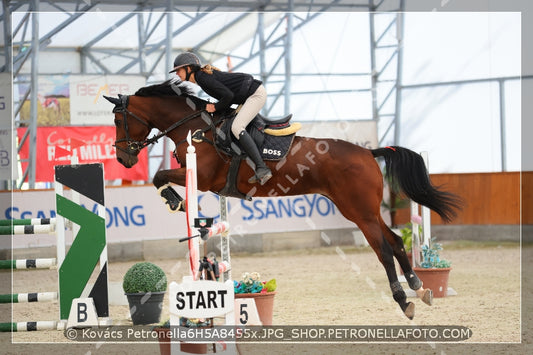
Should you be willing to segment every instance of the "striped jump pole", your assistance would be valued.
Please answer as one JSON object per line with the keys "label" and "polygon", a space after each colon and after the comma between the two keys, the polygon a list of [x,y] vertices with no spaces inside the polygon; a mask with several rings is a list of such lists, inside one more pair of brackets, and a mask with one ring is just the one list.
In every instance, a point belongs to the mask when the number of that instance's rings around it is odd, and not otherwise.
{"label": "striped jump pole", "polygon": [[[231,268],[229,256],[229,244],[228,236],[230,224],[225,220],[214,224],[208,229],[209,231],[207,235],[209,239],[214,236],[221,236],[221,253],[222,261],[218,262],[219,271],[223,276],[223,281],[227,281],[231,278],[230,272]],[[228,245],[225,245],[226,242]]]}
{"label": "striped jump pole", "polygon": [[[0,323],[0,332],[64,329],[70,314],[70,310],[73,300],[80,297],[84,291],[89,291],[89,296],[94,302],[99,324],[110,325],[109,313],[107,267],[107,251],[105,221],[104,188],[104,172],[102,163],[94,164],[55,165],[55,191],[57,218],[41,219],[16,219],[0,221],[0,235],[55,233],[57,237],[56,250],[56,258],[9,260],[0,261],[0,269],[32,269],[58,267],[58,292],[0,294],[0,303],[12,303],[58,301],[59,307],[59,321],[51,321]],[[98,203],[97,211],[93,212],[86,209],[80,201],[79,195]],[[72,225],[73,239],[67,254],[64,231],[67,224]],[[97,279],[90,290],[85,290],[93,271],[98,271]],[[67,198],[63,188],[69,188],[71,198]]]}
{"label": "striped jump pole", "polygon": [[17,235],[38,234],[44,234],[55,233],[55,225],[49,224],[45,224],[41,225],[12,225],[0,226],[0,235]]}
{"label": "striped jump pole", "polygon": [[14,219],[0,220],[0,226],[22,225],[55,225],[56,223],[56,218],[34,218],[30,219]]}
{"label": "striped jump pole", "polygon": [[[219,264],[219,269],[221,273],[222,277],[222,281],[227,281],[232,279],[231,273],[230,242],[230,236],[229,225],[228,228],[220,233],[221,236],[220,243],[221,256],[222,260]],[[228,206],[227,197],[221,195],[219,198],[220,215],[220,219],[222,223],[228,223]],[[221,264],[225,265],[226,268],[223,271]]]}
{"label": "striped jump pole", "polygon": [[56,262],[56,258],[43,258],[39,259],[29,259],[7,260],[0,260],[0,269],[42,269],[51,268],[57,265]]}
{"label": "striped jump pole", "polygon": [[4,323],[0,323],[0,332],[12,332],[29,331],[52,330],[56,330],[58,321],[37,321],[35,322],[18,322]]}
{"label": "striped jump pole", "polygon": [[0,303],[18,303],[39,302],[47,302],[54,301],[58,300],[58,292],[41,292],[39,293],[27,293],[5,294],[0,294]]}
{"label": "striped jump pole", "polygon": [[210,228],[206,228],[208,229],[208,233],[207,234],[208,238],[219,235],[229,230],[229,223],[226,221],[222,221],[224,222],[220,222],[213,224]]}

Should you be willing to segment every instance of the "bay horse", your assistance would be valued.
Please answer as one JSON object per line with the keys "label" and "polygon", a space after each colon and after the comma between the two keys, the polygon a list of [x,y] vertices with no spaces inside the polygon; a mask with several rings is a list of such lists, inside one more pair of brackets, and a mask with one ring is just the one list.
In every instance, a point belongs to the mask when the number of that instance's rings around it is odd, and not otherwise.
{"label": "bay horse", "polygon": [[[274,176],[264,185],[248,183],[248,178],[255,173],[245,160],[241,162],[236,179],[238,191],[246,191],[249,195],[265,197],[310,194],[320,194],[330,199],[344,216],[358,226],[385,269],[394,299],[408,318],[414,319],[414,302],[407,302],[405,293],[398,279],[394,263],[395,257],[403,271],[409,286],[425,304],[432,305],[432,290],[425,289],[409,263],[401,237],[394,233],[385,223],[380,214],[384,183],[381,170],[375,158],[381,157],[385,159],[387,174],[406,196],[436,212],[446,222],[451,220],[461,206],[461,201],[457,196],[432,185],[426,168],[420,155],[408,149],[397,146],[374,149],[367,149],[342,140],[332,139],[319,139],[295,136],[292,146],[285,159],[278,161],[266,161]],[[198,190],[218,193],[225,187],[229,165],[228,160],[213,144],[215,132],[213,123],[207,121],[220,119],[220,114],[208,115],[203,109],[207,102],[193,95],[186,85],[168,80],[164,83],[143,87],[132,96],[104,97],[114,105],[116,133],[116,159],[128,169],[137,163],[137,154],[145,147],[165,135],[174,141],[176,146],[175,157],[183,163],[187,147],[185,143],[187,134],[201,130],[205,135],[203,142],[195,144],[198,162]],[[152,182],[159,191],[173,183],[185,187],[186,169],[182,164],[182,168],[157,171]],[[151,138],[147,138],[154,127],[162,132]],[[167,200],[172,196],[166,195]]]}

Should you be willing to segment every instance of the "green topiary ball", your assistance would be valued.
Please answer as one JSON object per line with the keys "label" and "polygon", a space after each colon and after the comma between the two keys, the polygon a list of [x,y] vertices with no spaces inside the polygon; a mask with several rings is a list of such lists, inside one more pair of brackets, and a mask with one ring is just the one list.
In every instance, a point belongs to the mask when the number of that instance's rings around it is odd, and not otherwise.
{"label": "green topiary ball", "polygon": [[148,262],[141,262],[133,265],[126,273],[123,280],[123,289],[125,293],[165,292],[166,291],[167,285],[167,279],[163,270],[155,264]]}

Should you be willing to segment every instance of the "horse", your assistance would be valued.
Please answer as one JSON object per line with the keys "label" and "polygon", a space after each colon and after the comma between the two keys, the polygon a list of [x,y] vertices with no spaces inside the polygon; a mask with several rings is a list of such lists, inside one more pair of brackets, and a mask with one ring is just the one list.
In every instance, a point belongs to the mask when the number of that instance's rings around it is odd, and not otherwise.
{"label": "horse", "polygon": [[[380,207],[383,197],[384,179],[376,158],[385,158],[386,175],[407,197],[433,210],[446,222],[452,221],[461,207],[461,199],[452,193],[435,186],[431,183],[428,172],[420,155],[404,147],[396,146],[369,149],[338,139],[317,139],[296,135],[289,152],[283,160],[266,162],[274,174],[264,185],[249,183],[248,178],[255,173],[245,159],[239,162],[239,169],[235,174],[236,190],[247,192],[246,196],[281,196],[311,194],[320,194],[330,199],[336,206],[343,216],[358,226],[385,269],[393,298],[407,317],[413,319],[415,311],[414,302],[407,302],[406,295],[398,279],[394,263],[395,257],[403,271],[409,286],[424,303],[431,305],[434,299],[431,289],[425,289],[409,263],[401,237],[396,234],[386,225],[380,213]],[[230,159],[214,145],[218,122],[223,120],[222,114],[207,114],[204,109],[207,102],[193,95],[192,91],[183,83],[169,80],[162,83],[140,88],[134,95],[104,98],[115,105],[113,109],[116,129],[116,158],[124,167],[131,168],[138,160],[137,156],[143,148],[166,136],[176,144],[175,157],[183,163],[187,147],[185,143],[188,132],[201,132],[200,139],[195,140],[198,163],[198,190],[218,193],[226,186],[227,175],[230,170]],[[181,197],[171,188],[171,183],[185,186],[186,168],[183,164],[180,168],[157,171],[152,182],[167,203],[181,201]],[[148,138],[153,127],[160,131],[158,135]]]}

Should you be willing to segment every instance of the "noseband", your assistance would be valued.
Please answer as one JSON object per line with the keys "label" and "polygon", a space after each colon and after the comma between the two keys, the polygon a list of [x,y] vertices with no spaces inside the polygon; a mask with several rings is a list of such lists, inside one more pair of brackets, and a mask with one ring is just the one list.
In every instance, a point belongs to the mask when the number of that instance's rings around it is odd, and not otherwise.
{"label": "noseband", "polygon": [[[150,139],[146,139],[142,141],[135,141],[131,139],[129,135],[128,120],[128,116],[132,117],[150,129],[152,128],[148,123],[127,109],[128,104],[129,100],[129,96],[125,95],[118,95],[121,101],[120,105],[117,104],[114,108],[112,112],[115,113],[122,113],[123,117],[123,128],[125,132],[126,138],[116,140],[113,146],[129,155],[138,155],[141,150],[148,145],[152,143]],[[127,148],[125,149],[116,145],[121,142],[127,142]]]}
{"label": "noseband", "polygon": [[[161,137],[166,136],[169,132],[183,124],[201,115],[202,111],[197,111],[172,124],[169,128],[150,138],[146,138],[141,141],[136,141],[130,138],[128,124],[128,116],[132,117],[150,129],[154,128],[153,126],[129,110],[127,108],[129,101],[129,95],[119,95],[120,104],[117,103],[112,112],[115,113],[122,113],[123,117],[123,128],[125,132],[125,138],[116,140],[113,146],[129,155],[137,156],[142,149],[149,145],[157,142]],[[122,142],[126,142],[127,148],[125,149],[121,147],[117,146],[117,144]]]}

